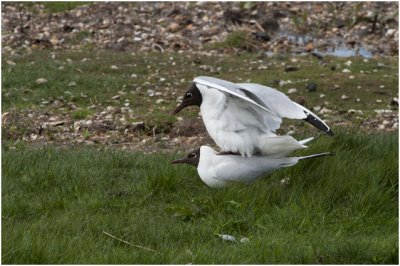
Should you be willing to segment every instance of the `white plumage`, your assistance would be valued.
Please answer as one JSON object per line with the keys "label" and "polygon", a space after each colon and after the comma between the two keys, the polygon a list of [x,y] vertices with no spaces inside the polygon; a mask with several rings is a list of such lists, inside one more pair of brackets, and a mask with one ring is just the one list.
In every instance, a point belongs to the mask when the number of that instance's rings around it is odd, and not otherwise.
{"label": "white plumage", "polygon": [[235,182],[246,183],[250,183],[279,168],[293,166],[300,160],[308,158],[332,155],[329,153],[323,153],[300,157],[269,157],[261,156],[243,157],[239,155],[223,154],[218,153],[213,149],[207,146],[202,146],[197,150],[192,152],[184,159],[174,161],[174,163],[188,163],[197,167],[197,172],[204,183],[211,187],[223,187]]}
{"label": "white plumage", "polygon": [[284,94],[274,89],[259,84],[245,83],[240,83],[236,84],[228,81],[210,77],[198,77],[194,79],[195,89],[199,90],[201,94],[201,102],[200,107],[203,121],[208,132],[217,145],[224,151],[238,152],[243,156],[251,156],[255,154],[282,156],[287,155],[293,151],[298,149],[307,148],[303,143],[299,142],[289,135],[283,136],[278,136],[273,132],[279,128],[283,118],[300,119],[307,119],[311,116],[320,125],[326,128],[326,132],[331,132],[328,126],[308,109],[292,101]]}

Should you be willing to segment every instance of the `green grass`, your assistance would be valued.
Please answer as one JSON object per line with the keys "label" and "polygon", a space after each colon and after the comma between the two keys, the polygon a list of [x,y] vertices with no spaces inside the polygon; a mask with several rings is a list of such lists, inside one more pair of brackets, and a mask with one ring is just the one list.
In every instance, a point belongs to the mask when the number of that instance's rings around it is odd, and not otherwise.
{"label": "green grass", "polygon": [[[338,131],[334,138],[320,137],[303,155],[325,151],[335,151],[337,156],[304,161],[293,167],[280,170],[250,186],[236,186],[226,189],[212,189],[203,184],[193,167],[171,165],[169,161],[183,154],[145,154],[85,147],[66,149],[54,147],[33,148],[20,144],[13,146],[5,141],[2,147],[2,264],[78,264],[120,264],[172,263],[219,264],[253,263],[262,264],[283,263],[368,264],[375,263],[398,264],[398,134],[378,134],[360,135],[355,132]],[[237,238],[248,237],[251,242],[244,244],[223,241],[214,234],[229,234]],[[154,252],[131,246],[102,233],[107,232],[132,244],[154,249]],[[288,185],[281,185],[282,178],[290,178]]]}
{"label": "green grass", "polygon": [[[156,127],[162,131],[170,129],[176,118],[168,115],[176,106],[178,96],[182,96],[193,78],[202,75],[213,76],[237,82],[249,81],[274,87],[286,93],[290,88],[297,88],[298,92],[289,96],[295,100],[303,96],[307,107],[324,106],[332,110],[337,110],[344,114],[350,109],[356,109],[364,112],[364,117],[375,114],[373,110],[393,108],[389,105],[391,99],[398,94],[398,58],[382,58],[365,61],[361,58],[341,58],[325,57],[326,66],[321,66],[320,61],[311,56],[276,56],[271,58],[254,53],[244,53],[239,55],[225,54],[218,56],[206,56],[172,53],[160,54],[156,53],[140,54],[118,53],[99,51],[62,52],[56,51],[35,51],[31,54],[11,56],[3,55],[2,66],[2,111],[34,109],[43,113],[67,114],[80,120],[85,114],[73,115],[67,104],[72,104],[82,109],[90,108],[93,113],[101,112],[108,106],[123,107],[127,100],[134,111],[133,121],[143,121],[151,128]],[[318,84],[317,92],[311,93],[306,90],[306,85],[309,81]],[[285,72],[283,64],[300,66],[299,70],[294,72]],[[183,118],[196,117],[199,112],[180,112]],[[284,80],[293,82],[282,86],[276,85],[275,80]],[[63,102],[65,107],[56,108],[51,104],[57,100]],[[154,97],[148,97],[148,89],[162,94]],[[45,78],[48,82],[40,85],[35,82],[38,78]],[[340,98],[344,94],[352,97],[346,102]],[[352,74],[342,73],[343,67],[351,70]],[[348,60],[352,61],[351,67],[343,65]],[[15,125],[19,131],[27,131],[19,125]],[[329,67],[339,65],[334,72]],[[336,83],[341,89],[332,90]],[[155,103],[160,99],[165,100],[160,104]],[[353,75],[355,79],[349,79],[348,75]],[[376,67],[382,63],[386,67]],[[10,59],[15,65],[7,63]],[[339,116],[330,119],[343,118]],[[382,102],[375,102],[378,98]],[[324,98],[319,97],[324,94]],[[294,58],[297,62],[293,63]]]}
{"label": "green grass", "polygon": [[46,2],[39,1],[37,2],[22,2],[26,8],[27,8],[33,12],[36,12],[35,8],[34,10],[34,5],[39,4],[43,5],[44,7],[44,11],[47,13],[53,13],[66,12],[71,10],[79,6],[87,4],[91,2],[84,1],[62,2],[57,1],[56,3],[55,1],[51,2],[52,1]]}

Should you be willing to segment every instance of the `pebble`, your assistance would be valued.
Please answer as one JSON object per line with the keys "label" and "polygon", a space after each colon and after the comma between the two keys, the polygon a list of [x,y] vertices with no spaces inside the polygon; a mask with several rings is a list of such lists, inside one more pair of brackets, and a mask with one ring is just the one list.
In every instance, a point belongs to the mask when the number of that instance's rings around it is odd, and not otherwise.
{"label": "pebble", "polygon": [[155,93],[154,90],[149,89],[148,88],[147,93],[149,97],[153,97]]}
{"label": "pebble", "polygon": [[119,68],[115,65],[112,65],[110,68],[114,70],[117,70]]}
{"label": "pebble", "polygon": [[112,106],[107,106],[106,111],[109,112],[115,112],[116,110],[116,108]]}
{"label": "pebble", "polygon": [[156,104],[160,104],[164,102],[164,100],[162,99],[158,99],[156,102]]}
{"label": "pebble", "polygon": [[392,99],[390,103],[390,105],[395,106],[399,106],[398,99],[399,98],[396,97],[392,98]]}
{"label": "pebble", "polygon": [[284,68],[285,73],[286,72],[290,72],[297,71],[299,68],[296,66],[289,66],[291,65],[287,66]]}
{"label": "pebble", "polygon": [[382,103],[382,100],[381,99],[377,99],[376,102],[378,103]]}
{"label": "pebble", "polygon": [[77,85],[76,82],[73,81],[68,83],[68,87],[76,86]]}
{"label": "pebble", "polygon": [[227,241],[235,242],[236,240],[236,238],[230,235],[220,234],[217,235],[222,239],[222,240]]}
{"label": "pebble", "polygon": [[387,120],[385,120],[381,123],[386,126],[387,125],[391,123]]}
{"label": "pebble", "polygon": [[385,35],[388,36],[393,36],[395,34],[396,30],[397,29],[389,29],[387,30]]}
{"label": "pebble", "polygon": [[342,100],[346,100],[351,98],[350,97],[346,95],[342,95],[341,98]]}
{"label": "pebble", "polygon": [[317,84],[313,83],[309,83],[306,85],[306,89],[310,92],[315,92],[317,89]]}
{"label": "pebble", "polygon": [[287,93],[290,94],[298,93],[296,92],[299,91],[295,88],[290,88],[292,89],[289,89]]}
{"label": "pebble", "polygon": [[350,65],[351,67],[352,61],[348,60],[350,61],[347,61],[343,64],[349,67]]}
{"label": "pebble", "polygon": [[347,78],[352,79],[356,78],[355,77],[354,75],[351,75]]}
{"label": "pebble", "polygon": [[14,66],[16,65],[16,63],[10,60],[8,60],[5,62],[9,65]]}
{"label": "pebble", "polygon": [[44,84],[48,82],[47,80],[43,78],[40,78],[35,81],[37,83],[35,84],[41,85],[39,84]]}
{"label": "pebble", "polygon": [[350,73],[352,72],[348,69],[343,69],[343,71],[341,72],[346,73]]}
{"label": "pebble", "polygon": [[385,125],[381,124],[377,127],[380,129],[385,129]]}
{"label": "pebble", "polygon": [[241,243],[249,243],[250,242],[249,238],[245,237],[242,237],[240,240]]}
{"label": "pebble", "polygon": [[94,123],[93,122],[92,120],[89,120],[85,121],[85,123],[86,126],[90,126]]}
{"label": "pebble", "polygon": [[325,107],[324,107],[318,112],[321,114],[325,114],[332,113],[332,110],[329,109]]}

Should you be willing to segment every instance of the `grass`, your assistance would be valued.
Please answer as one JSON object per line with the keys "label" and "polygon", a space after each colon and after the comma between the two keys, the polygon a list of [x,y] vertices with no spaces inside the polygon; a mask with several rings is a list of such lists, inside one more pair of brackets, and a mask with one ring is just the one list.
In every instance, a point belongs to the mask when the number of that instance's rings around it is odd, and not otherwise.
{"label": "grass", "polygon": [[[135,110],[135,121],[145,121],[146,125],[157,126],[157,128],[170,128],[171,122],[175,122],[177,118],[167,116],[176,106],[178,96],[182,96],[193,77],[203,75],[214,76],[236,82],[250,81],[274,87],[284,92],[297,87],[298,93],[289,96],[295,100],[300,97],[305,98],[307,107],[322,106],[345,113],[350,109],[362,110],[366,116],[372,113],[374,109],[388,109],[390,100],[398,94],[398,58],[382,58],[365,60],[361,58],[341,58],[325,57],[326,67],[322,67],[319,60],[311,56],[277,56],[272,58],[254,53],[248,53],[237,55],[203,56],[173,53],[158,54],[152,53],[144,55],[95,51],[66,52],[50,51],[35,51],[29,55],[3,56],[2,65],[2,111],[31,109],[62,114],[72,112],[67,108],[53,108],[52,103],[57,100],[69,104],[73,104],[82,109],[90,108],[94,112],[102,112],[107,106],[124,107],[126,102],[130,102],[130,107]],[[308,82],[317,83],[317,93],[311,93],[305,89]],[[299,70],[294,72],[284,72],[284,65],[300,65]],[[184,118],[197,116],[197,112],[183,112],[178,114]],[[149,98],[147,90],[151,90],[162,93]],[[40,85],[35,82],[38,78],[45,78],[48,82]],[[280,80],[291,81],[281,87],[275,83]],[[344,94],[352,97],[345,101],[340,98]],[[343,68],[349,68],[352,73],[342,73]],[[349,60],[353,61],[350,67],[343,64]],[[339,90],[332,90],[335,84],[339,86]],[[160,99],[164,99],[161,104],[155,103]],[[333,72],[330,66],[337,66]],[[77,119],[85,115],[79,113]],[[10,59],[15,65],[7,63]],[[348,79],[351,74],[354,79]],[[378,98],[382,102],[375,102]],[[378,67],[379,63],[384,67]],[[168,120],[164,122],[166,115]],[[324,98],[319,97],[324,94]]]}
{"label": "grass", "polygon": [[[36,129],[35,120],[20,123],[13,112],[35,110],[43,114],[68,115],[76,120],[87,119],[109,107],[124,107],[128,103],[134,114],[131,121],[141,121],[160,132],[172,127],[177,118],[169,115],[194,76],[208,75],[238,82],[250,81],[275,87],[284,92],[291,88],[299,89],[291,98],[304,97],[308,107],[322,105],[339,112],[338,119],[349,109],[360,109],[367,117],[375,109],[389,109],[388,102],[398,94],[398,58],[381,58],[373,59],[324,57],[325,67],[313,56],[280,56],[270,57],[254,53],[207,55],[168,53],[135,54],[85,50],[81,51],[37,51],[22,55],[2,55],[2,113],[10,111],[8,128],[3,127],[2,164],[2,263],[27,264],[84,263],[108,264],[209,263],[219,264],[249,263],[377,263],[398,264],[398,133],[363,134],[334,127],[335,138],[321,137],[303,154],[333,151],[338,154],[334,157],[304,161],[293,167],[280,170],[248,187],[238,185],[225,190],[211,189],[202,183],[193,167],[185,166],[171,166],[169,161],[184,154],[127,152],[104,150],[102,146],[65,148],[55,146],[35,148],[25,144],[21,137]],[[222,241],[216,234],[229,234],[237,238],[246,237],[251,241],[247,244]],[[306,92],[305,86],[309,81],[318,84],[317,93]],[[300,65],[298,72],[284,72],[284,65]],[[198,110],[179,113],[184,119],[198,115]],[[93,133],[86,129],[81,133],[87,140]],[[284,86],[276,85],[276,80],[292,81]],[[44,77],[48,82],[40,85],[34,81]],[[147,90],[162,93],[149,98]],[[346,101],[340,100],[343,93],[352,97]],[[280,184],[284,178],[290,178],[287,185]],[[343,68],[351,69],[351,73],[342,73]],[[331,90],[336,83],[341,89]],[[60,108],[54,101],[65,103]],[[155,249],[150,251],[133,245]],[[129,242],[127,244],[107,234]],[[344,65],[351,59],[351,66]]]}
{"label": "grass", "polygon": [[[189,263],[202,264],[265,264],[280,263],[369,264],[373,263],[398,264],[398,135],[393,133],[361,135],[354,132],[339,131],[334,138],[320,137],[304,154],[331,151],[337,152],[335,157],[303,161],[293,167],[280,170],[250,186],[236,186],[226,189],[212,189],[203,184],[192,166],[172,166],[169,161],[183,154],[148,154],[84,147],[69,149],[54,147],[33,148],[22,144],[12,145],[6,142],[2,146],[2,264],[123,264],[157,264],[162,263],[185,264]],[[238,238],[249,237],[250,243],[234,243],[221,240],[215,234],[228,234]],[[103,232],[127,241],[130,245],[111,237]],[[287,185],[281,185],[282,178],[290,178]],[[132,245],[155,249],[150,251]]]}

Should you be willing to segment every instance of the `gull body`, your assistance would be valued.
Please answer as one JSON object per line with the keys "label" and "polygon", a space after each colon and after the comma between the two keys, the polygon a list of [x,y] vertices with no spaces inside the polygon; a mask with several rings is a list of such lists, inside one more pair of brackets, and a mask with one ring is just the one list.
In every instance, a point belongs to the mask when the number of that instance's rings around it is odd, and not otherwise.
{"label": "gull body", "polygon": [[211,77],[197,77],[193,81],[182,102],[177,108],[174,115],[187,106],[194,105],[200,106],[203,121],[208,132],[217,145],[225,152],[239,152],[242,156],[265,155],[284,156],[295,150],[304,148],[307,141],[299,142],[289,135],[283,136],[277,136],[274,132],[279,128],[283,118],[302,119],[329,134],[333,134],[329,127],[313,113],[304,107],[292,101],[284,94],[274,89],[259,84],[247,83],[235,83]]}
{"label": "gull body", "polygon": [[223,187],[235,182],[244,183],[251,183],[271,172],[280,168],[285,167],[293,166],[300,160],[310,158],[332,155],[331,153],[323,153],[300,157],[271,157],[261,156],[243,157],[238,154],[222,154],[207,146],[201,146],[200,148],[189,153],[187,157],[183,159],[173,161],[173,163],[187,163],[195,166],[202,181],[210,187]]}

